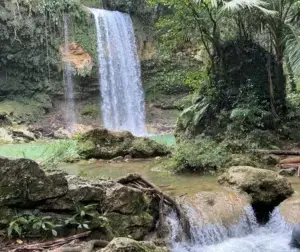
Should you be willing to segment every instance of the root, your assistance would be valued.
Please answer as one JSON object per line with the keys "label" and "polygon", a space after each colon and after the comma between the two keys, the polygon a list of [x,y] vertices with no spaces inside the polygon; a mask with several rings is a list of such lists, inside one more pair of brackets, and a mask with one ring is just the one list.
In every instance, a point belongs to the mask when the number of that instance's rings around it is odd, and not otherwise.
{"label": "root", "polygon": [[153,195],[153,197],[157,197],[160,201],[161,202],[159,208],[159,226],[160,228],[162,224],[163,208],[163,204],[165,204],[169,206],[173,209],[174,209],[179,219],[185,235],[188,240],[191,240],[192,236],[191,233],[191,229],[189,221],[186,215],[180,206],[174,199],[169,196],[165,194],[158,188],[150,182],[141,177],[140,175],[136,174],[130,174],[125,177],[118,180],[117,182],[131,187],[136,188],[145,192]]}

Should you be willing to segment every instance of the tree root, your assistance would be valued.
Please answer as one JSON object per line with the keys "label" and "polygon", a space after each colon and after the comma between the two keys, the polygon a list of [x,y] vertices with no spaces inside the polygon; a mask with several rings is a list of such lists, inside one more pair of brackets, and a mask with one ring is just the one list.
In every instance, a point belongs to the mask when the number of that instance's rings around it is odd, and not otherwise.
{"label": "tree root", "polygon": [[[187,239],[190,240],[192,239],[190,222],[189,222],[188,218],[185,213],[177,202],[172,198],[164,193],[154,185],[137,174],[130,174],[125,177],[119,179],[117,182],[121,184],[133,187],[148,193],[151,193],[153,196],[158,198],[160,202],[162,202],[167,205],[174,209],[177,215],[179,220]],[[163,208],[162,203],[160,203],[159,210],[159,227],[162,226],[162,221],[163,212],[162,214]]]}

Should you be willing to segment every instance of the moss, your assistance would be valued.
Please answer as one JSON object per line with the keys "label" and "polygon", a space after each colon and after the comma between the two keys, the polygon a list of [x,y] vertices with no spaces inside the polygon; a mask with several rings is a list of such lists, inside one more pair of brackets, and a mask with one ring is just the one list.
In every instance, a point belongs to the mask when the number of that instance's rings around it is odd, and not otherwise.
{"label": "moss", "polygon": [[77,149],[80,156],[84,159],[96,158],[105,159],[111,159],[116,157],[121,156],[131,155],[136,158],[143,158],[167,155],[169,153],[166,147],[158,143],[153,140],[146,138],[138,138],[134,137],[131,133],[127,132],[111,132],[105,129],[96,129],[88,132],[78,137],[78,142]]}
{"label": "moss", "polygon": [[13,209],[6,207],[2,206],[1,208],[0,206],[0,229],[4,228],[8,227],[7,226],[11,221],[14,217],[15,215],[15,211],[14,213]]}
{"label": "moss", "polygon": [[8,100],[1,102],[0,103],[0,113],[6,113],[8,118],[12,121],[18,123],[24,123],[24,122],[28,123],[37,121],[40,118],[45,114],[47,110],[51,108],[52,106],[49,96],[46,96],[41,94],[41,95],[35,97],[31,99]]}
{"label": "moss", "polygon": [[143,212],[137,215],[124,215],[117,213],[109,213],[105,216],[107,217],[114,236],[119,237],[126,237],[130,236],[134,239],[137,240],[141,240],[148,233],[152,226],[153,218],[150,214],[146,212]]}
{"label": "moss", "polygon": [[81,115],[90,117],[94,119],[98,118],[100,115],[99,106],[98,106],[95,104],[87,104],[89,105],[85,105],[81,111]]}

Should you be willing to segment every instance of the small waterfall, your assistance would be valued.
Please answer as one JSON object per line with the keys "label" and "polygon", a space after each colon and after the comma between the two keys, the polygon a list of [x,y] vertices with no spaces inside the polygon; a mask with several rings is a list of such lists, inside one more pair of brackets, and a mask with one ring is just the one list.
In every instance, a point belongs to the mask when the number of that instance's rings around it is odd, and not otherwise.
{"label": "small waterfall", "polygon": [[[291,226],[287,225],[280,215],[279,210],[276,208],[273,212],[269,221],[264,227],[257,224],[254,213],[251,207],[247,206],[244,213],[241,217],[239,223],[230,227],[230,228],[223,226],[222,223],[218,224],[213,224],[200,227],[196,225],[192,225],[192,232],[195,240],[192,243],[178,242],[177,238],[180,231],[180,226],[175,214],[173,213],[168,216],[168,222],[172,230],[171,236],[170,238],[172,242],[172,252],[295,252],[299,250],[295,249],[291,249],[289,246],[292,230]],[[197,218],[192,210],[188,212],[191,219]]]}
{"label": "small waterfall", "polygon": [[102,104],[101,108],[104,127],[116,131],[129,131],[135,135],[140,136],[145,135],[145,119],[144,96],[141,81],[140,63],[138,58],[134,31],[130,15],[115,11],[110,11],[99,9],[90,9],[94,16],[97,32],[97,38],[99,69],[99,82],[102,99]]}
{"label": "small waterfall", "polygon": [[[65,99],[67,103],[66,115],[65,115],[68,131],[73,131],[75,126],[77,122],[74,97],[73,88],[72,67],[70,63],[66,62],[64,62],[64,81],[65,95]],[[69,54],[69,20],[68,15],[64,15],[63,19],[64,21],[64,54],[67,55]]]}

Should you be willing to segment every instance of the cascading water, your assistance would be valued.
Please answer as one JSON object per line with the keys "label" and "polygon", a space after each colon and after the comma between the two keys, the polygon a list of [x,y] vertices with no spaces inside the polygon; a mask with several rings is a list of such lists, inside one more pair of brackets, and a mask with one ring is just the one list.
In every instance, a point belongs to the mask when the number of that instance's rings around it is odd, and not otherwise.
{"label": "cascading water", "polygon": [[[64,81],[65,95],[65,99],[67,103],[66,115],[65,116],[68,130],[72,132],[77,122],[75,107],[74,95],[73,90],[73,89],[72,66],[68,62],[64,62]],[[64,43],[65,41],[64,48],[64,54],[68,56],[69,50],[69,19],[67,15],[64,15]]]}
{"label": "cascading water", "polygon": [[[172,214],[168,217],[168,221],[172,230],[171,238],[172,240],[172,251],[175,252],[286,252],[299,251],[299,250],[290,248],[289,243],[291,238],[292,228],[291,226],[287,225],[280,215],[279,211],[276,207],[272,214],[269,222],[263,226],[257,225],[252,208],[250,206],[245,208],[245,214],[241,218],[239,223],[229,228],[225,228],[222,224],[218,225],[211,225],[199,227],[193,224],[192,231],[194,240],[191,244],[176,241],[177,234],[180,230],[178,221],[176,219],[176,215]],[[191,219],[193,217],[193,210],[189,214]]]}
{"label": "cascading water", "polygon": [[102,99],[102,116],[105,128],[116,131],[129,131],[138,136],[145,135],[145,118],[144,95],[141,83],[140,63],[138,58],[134,31],[130,15],[115,11],[110,11],[99,9],[90,9],[94,16],[96,25],[97,35],[97,40],[99,64],[99,82]]}

